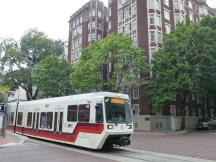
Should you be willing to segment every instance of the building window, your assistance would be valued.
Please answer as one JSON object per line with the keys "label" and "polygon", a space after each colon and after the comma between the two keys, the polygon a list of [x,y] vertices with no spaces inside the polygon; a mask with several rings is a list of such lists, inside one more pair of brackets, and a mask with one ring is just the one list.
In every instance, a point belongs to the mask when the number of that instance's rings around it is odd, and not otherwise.
{"label": "building window", "polygon": [[181,19],[179,14],[175,14],[175,23],[178,24],[181,22]]}
{"label": "building window", "polygon": [[135,5],[131,7],[131,15],[137,14],[136,13],[136,6]]}
{"label": "building window", "polygon": [[170,12],[166,10],[164,10],[164,16],[166,20],[170,21]]}
{"label": "building window", "polygon": [[183,5],[181,0],[174,0],[173,4],[174,2],[174,9],[179,10],[183,10]]}
{"label": "building window", "polygon": [[128,18],[129,16],[129,8],[126,8],[124,11],[124,19]]}
{"label": "building window", "polygon": [[171,32],[171,26],[167,24],[165,24],[165,33],[168,34]]}
{"label": "building window", "polygon": [[101,40],[102,39],[102,35],[100,34],[98,34],[97,37],[98,40]]}
{"label": "building window", "polygon": [[98,22],[98,28],[101,29],[102,29],[102,23]]}
{"label": "building window", "polygon": [[77,105],[71,105],[69,106],[68,106],[67,121],[70,122],[76,122],[77,121],[77,117],[78,107]]}
{"label": "building window", "polygon": [[133,90],[133,99],[139,99],[139,87],[134,87]]}
{"label": "building window", "polygon": [[189,16],[190,21],[194,22],[194,17],[193,12],[192,14],[190,11]]}
{"label": "building window", "polygon": [[132,106],[133,112],[133,116],[139,116],[140,115],[140,111],[139,104],[133,104]]}
{"label": "building window", "polygon": [[18,114],[17,125],[22,125],[23,113],[24,112],[18,112]]}
{"label": "building window", "polygon": [[98,11],[98,17],[101,18],[102,16],[102,15],[101,11]]}
{"label": "building window", "polygon": [[158,42],[158,43],[162,43],[162,36],[161,32],[157,32]]}
{"label": "building window", "polygon": [[160,10],[160,0],[156,0],[155,2],[156,2],[155,6],[157,10],[161,11]]}
{"label": "building window", "polygon": [[193,6],[193,5],[191,1],[188,1],[188,5],[190,9],[191,8],[192,10]]}
{"label": "building window", "polygon": [[126,34],[130,33],[130,23],[129,23],[125,25],[124,30],[125,35]]}
{"label": "building window", "polygon": [[151,42],[155,42],[155,31],[151,31],[150,33],[151,37]]}
{"label": "building window", "polygon": [[96,28],[96,22],[94,21],[92,21],[92,28]]}
{"label": "building window", "polygon": [[121,22],[123,19],[123,13],[121,13],[123,12],[119,13],[118,20],[118,22]]}
{"label": "building window", "polygon": [[152,57],[157,50],[157,48],[151,48],[151,53]]}
{"label": "building window", "polygon": [[96,16],[96,11],[95,10],[91,10],[93,11],[91,12],[93,17]]}
{"label": "building window", "polygon": [[154,25],[154,14],[151,14],[150,17],[150,25]]}
{"label": "building window", "polygon": [[169,0],[164,0],[164,4],[167,6],[169,6]]}
{"label": "building window", "polygon": [[118,28],[118,33],[123,33],[123,27],[122,26]]}
{"label": "building window", "polygon": [[138,45],[138,40],[136,35],[134,36],[131,37],[131,38],[134,44],[137,45]]}
{"label": "building window", "polygon": [[90,105],[88,104],[82,104],[84,105],[79,105],[78,116],[78,121],[81,122],[89,122],[90,118]]}
{"label": "building window", "polygon": [[80,23],[82,23],[82,16],[80,16]]}
{"label": "building window", "polygon": [[160,11],[160,0],[150,0],[149,3],[150,3],[149,6],[150,9],[156,9]]}
{"label": "building window", "polygon": [[156,25],[160,27],[161,25],[161,18],[158,14],[156,17]]}
{"label": "building window", "polygon": [[125,86],[124,91],[123,93],[128,95],[130,99],[131,97],[131,88],[127,87],[126,88]]}
{"label": "building window", "polygon": [[134,30],[136,30],[137,24],[137,22],[136,21],[132,21],[131,24],[131,28],[132,32]]}
{"label": "building window", "polygon": [[111,30],[111,20],[108,24],[108,29]]}
{"label": "building window", "polygon": [[154,9],[154,0],[150,0],[149,3],[149,9]]}
{"label": "building window", "polygon": [[30,127],[31,127],[32,121],[32,113],[30,111],[27,115],[27,126]]}

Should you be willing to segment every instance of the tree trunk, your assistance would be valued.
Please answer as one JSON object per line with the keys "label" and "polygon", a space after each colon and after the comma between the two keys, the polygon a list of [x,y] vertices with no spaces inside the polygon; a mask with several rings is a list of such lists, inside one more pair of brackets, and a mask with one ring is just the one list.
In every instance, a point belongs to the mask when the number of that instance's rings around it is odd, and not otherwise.
{"label": "tree trunk", "polygon": [[182,107],[180,107],[182,111],[181,110],[182,114],[181,112],[182,117],[181,128],[181,130],[185,130],[186,128],[186,109],[185,111],[186,103],[186,94],[188,93],[184,92],[183,91],[182,95],[180,95],[181,100],[180,98],[181,105],[180,103],[181,106]]}

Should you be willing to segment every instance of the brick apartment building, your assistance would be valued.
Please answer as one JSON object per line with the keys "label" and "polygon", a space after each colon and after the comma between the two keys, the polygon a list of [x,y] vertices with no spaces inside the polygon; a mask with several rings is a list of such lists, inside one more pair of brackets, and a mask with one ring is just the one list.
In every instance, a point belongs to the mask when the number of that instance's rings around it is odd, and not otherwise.
{"label": "brick apartment building", "polygon": [[[207,5],[205,0],[109,0],[108,4],[109,10],[109,22],[108,27],[109,33],[116,32],[121,33],[126,36],[131,38],[140,48],[144,49],[146,55],[150,64],[154,52],[163,47],[163,36],[170,33],[176,26],[178,24],[187,20],[194,22],[199,22],[203,16],[210,15],[215,15],[215,11]],[[166,129],[167,127],[171,128],[171,126],[167,120],[165,120],[165,115],[169,116],[172,114],[176,114],[177,110],[172,106],[162,111],[159,115],[164,115],[160,119],[155,117],[151,111],[147,96],[145,94],[145,86],[140,86],[131,84],[124,87],[122,93],[128,93],[132,101],[134,111],[136,127],[141,130]],[[188,109],[188,115],[192,117],[198,116],[196,110],[192,110]]]}
{"label": "brick apartment building", "polygon": [[101,1],[97,0],[90,0],[89,2],[84,5],[76,12],[70,17],[69,24],[69,31],[68,52],[68,61],[74,65],[78,62],[81,55],[81,49],[85,48],[90,44],[98,40],[100,40],[106,37],[107,35],[108,15],[108,10]]}
{"label": "brick apartment building", "polygon": [[[135,44],[144,50],[150,65],[151,63],[151,59],[154,52],[163,47],[163,36],[170,33],[176,26],[178,24],[187,20],[194,22],[199,22],[203,16],[210,15],[215,16],[216,14],[215,9],[211,9],[206,3],[206,0],[108,0],[108,10],[99,0],[92,0],[79,10],[71,16],[69,23],[70,23],[70,29],[68,55],[68,61],[74,64],[78,61],[80,54],[80,49],[87,47],[89,43],[102,39],[109,33],[121,33],[126,36],[131,38]],[[146,85],[137,85],[130,82],[123,84],[121,92],[129,95],[132,101],[133,110],[134,114],[135,128],[141,130],[171,129],[175,130],[179,129],[179,124],[180,118],[175,118],[174,125],[170,124],[171,120],[170,116],[176,116],[177,111],[174,106],[171,106],[159,114],[153,115],[150,108],[149,100],[146,94]],[[94,25],[92,26],[87,25],[93,21],[97,22],[96,18],[100,20],[100,22],[104,22],[104,25],[99,33],[103,33],[101,38],[96,36],[92,41],[92,37],[90,37],[95,30]],[[198,118],[194,118],[200,113],[197,110],[188,108],[188,116],[192,116],[188,119],[189,123],[193,123]],[[89,13],[95,12],[98,4],[100,4],[100,12],[105,14],[102,18],[95,14],[94,17]],[[78,34],[82,41],[81,45],[77,47],[75,42],[78,38],[75,33],[77,29],[79,30]],[[76,23],[76,19],[82,15],[83,19],[82,23]],[[192,101],[195,97],[190,95],[188,100]],[[193,127],[193,124],[189,125],[187,127]],[[82,29],[78,29],[80,25]],[[79,24],[77,28],[77,24]]]}

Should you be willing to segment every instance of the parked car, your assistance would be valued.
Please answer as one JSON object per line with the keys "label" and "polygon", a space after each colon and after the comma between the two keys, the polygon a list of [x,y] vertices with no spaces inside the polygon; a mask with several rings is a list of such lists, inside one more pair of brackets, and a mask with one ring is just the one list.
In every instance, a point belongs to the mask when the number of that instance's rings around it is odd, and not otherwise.
{"label": "parked car", "polygon": [[196,128],[199,129],[209,129],[209,130],[215,127],[216,127],[216,119],[210,118],[200,118],[197,123]]}

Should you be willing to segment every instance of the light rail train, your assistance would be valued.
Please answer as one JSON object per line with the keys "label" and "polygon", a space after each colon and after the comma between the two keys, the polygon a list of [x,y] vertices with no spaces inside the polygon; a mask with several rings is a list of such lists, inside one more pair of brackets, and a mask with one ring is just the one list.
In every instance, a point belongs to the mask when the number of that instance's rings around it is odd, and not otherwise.
{"label": "light rail train", "polygon": [[132,111],[130,101],[128,95],[109,92],[97,92],[93,93],[84,94],[53,98],[30,101],[7,103],[8,121],[8,128],[10,131],[32,137],[44,139],[88,148],[93,149],[100,149],[106,146],[125,146],[130,144],[130,138],[133,132]]}

